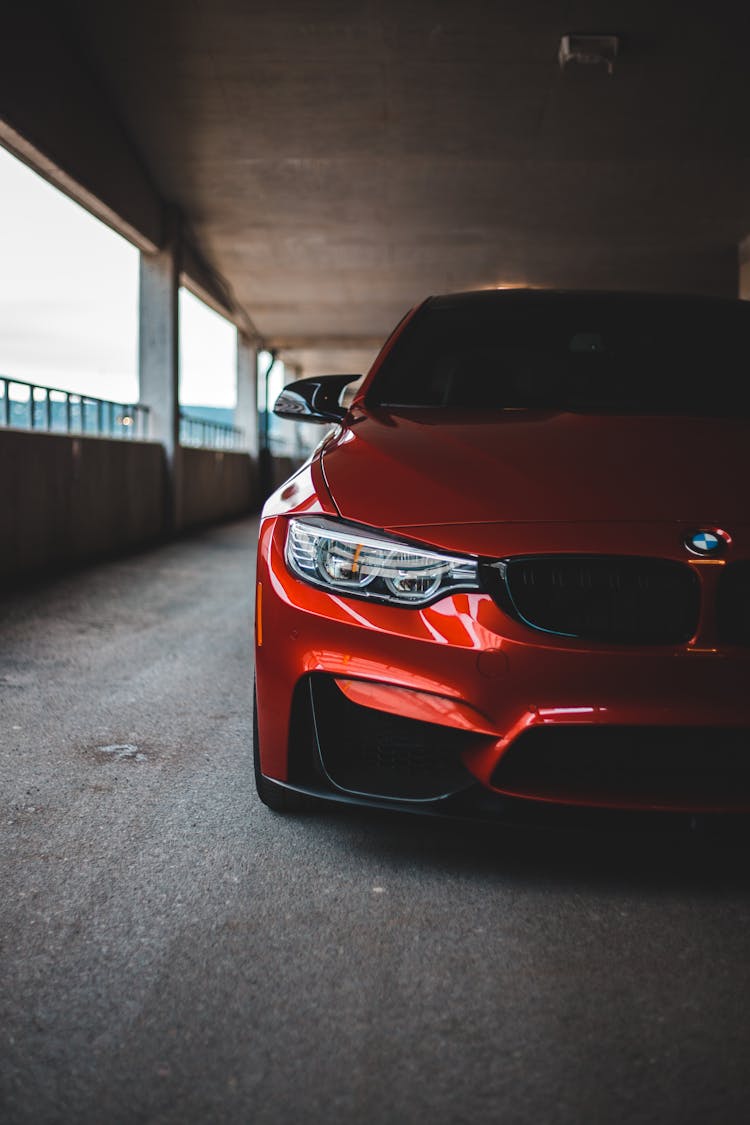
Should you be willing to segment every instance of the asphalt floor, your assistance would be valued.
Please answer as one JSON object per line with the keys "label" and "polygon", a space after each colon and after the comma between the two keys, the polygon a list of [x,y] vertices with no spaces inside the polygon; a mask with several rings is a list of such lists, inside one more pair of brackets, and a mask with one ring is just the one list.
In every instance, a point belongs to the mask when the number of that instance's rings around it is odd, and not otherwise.
{"label": "asphalt floor", "polygon": [[272,814],[255,797],[251,767],[252,609],[255,521],[247,520],[29,587],[0,602],[0,1122],[11,1123],[392,1123],[499,1123],[503,1125],[746,1122],[750,1114],[750,850],[744,840],[676,832],[531,830],[338,809],[298,817]]}

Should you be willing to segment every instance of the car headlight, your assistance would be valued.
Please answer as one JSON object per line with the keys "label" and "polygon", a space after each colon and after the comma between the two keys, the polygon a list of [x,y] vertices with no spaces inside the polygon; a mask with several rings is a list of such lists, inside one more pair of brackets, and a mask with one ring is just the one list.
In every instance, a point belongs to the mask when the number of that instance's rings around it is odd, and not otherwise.
{"label": "car headlight", "polygon": [[297,576],[328,591],[397,605],[417,607],[426,605],[451,592],[461,590],[475,590],[479,588],[478,567],[476,559],[433,552],[379,533],[367,531],[352,524],[323,517],[297,517],[289,520],[285,554],[287,566]]}

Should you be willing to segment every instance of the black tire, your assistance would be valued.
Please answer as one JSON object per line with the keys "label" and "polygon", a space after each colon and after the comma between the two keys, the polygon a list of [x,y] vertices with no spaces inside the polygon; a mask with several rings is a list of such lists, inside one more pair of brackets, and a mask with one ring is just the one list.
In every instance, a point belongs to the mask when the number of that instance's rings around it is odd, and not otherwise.
{"label": "black tire", "polygon": [[262,803],[274,812],[283,813],[297,813],[317,811],[321,804],[314,798],[287,789],[262,775],[260,763],[259,738],[257,714],[258,707],[257,700],[257,692],[254,684],[253,713],[253,754],[255,782],[257,793]]}

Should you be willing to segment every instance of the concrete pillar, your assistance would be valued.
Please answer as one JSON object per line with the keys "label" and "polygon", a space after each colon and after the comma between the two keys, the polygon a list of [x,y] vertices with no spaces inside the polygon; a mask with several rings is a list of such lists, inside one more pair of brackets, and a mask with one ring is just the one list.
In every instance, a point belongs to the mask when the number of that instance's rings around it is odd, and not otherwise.
{"label": "concrete pillar", "polygon": [[262,503],[268,497],[273,490],[274,477],[273,460],[270,449],[269,440],[269,404],[269,373],[276,361],[274,352],[270,353],[271,359],[268,363],[268,353],[262,353],[259,349],[256,353],[256,383],[258,390],[258,400],[263,409],[259,427],[258,475],[260,492]]}
{"label": "concrete pillar", "polygon": [[746,300],[750,300],[750,236],[746,236],[739,244],[738,263],[738,295],[740,299]]}
{"label": "concrete pillar", "polygon": [[259,448],[258,417],[258,391],[257,348],[245,334],[238,330],[237,335],[237,344],[236,391],[237,403],[235,413],[235,425],[243,430],[243,447],[257,460]]}
{"label": "concrete pillar", "polygon": [[175,218],[169,220],[166,243],[158,252],[153,254],[142,253],[140,263],[139,328],[139,363],[140,401],[149,407],[149,438],[162,442],[165,448],[167,469],[167,509],[165,517],[167,531],[181,527],[181,463],[179,437],[179,319],[180,241],[179,226]]}

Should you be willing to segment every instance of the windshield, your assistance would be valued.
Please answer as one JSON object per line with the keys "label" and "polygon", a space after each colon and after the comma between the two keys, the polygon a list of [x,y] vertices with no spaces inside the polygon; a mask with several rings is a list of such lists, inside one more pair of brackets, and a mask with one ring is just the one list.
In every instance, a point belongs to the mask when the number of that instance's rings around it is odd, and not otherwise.
{"label": "windshield", "polygon": [[367,401],[370,406],[468,408],[484,410],[538,410],[715,415],[750,415],[750,306],[740,302],[616,295],[518,294],[499,293],[435,299],[418,312],[392,350],[369,390]]}

